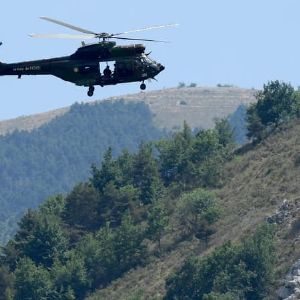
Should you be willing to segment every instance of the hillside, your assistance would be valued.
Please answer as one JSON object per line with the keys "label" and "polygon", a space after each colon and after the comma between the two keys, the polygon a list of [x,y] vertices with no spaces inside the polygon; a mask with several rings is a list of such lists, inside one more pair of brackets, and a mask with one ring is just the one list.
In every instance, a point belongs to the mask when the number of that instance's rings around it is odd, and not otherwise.
{"label": "hillside", "polygon": [[[254,96],[255,90],[251,90],[229,87],[194,87],[192,88],[178,88],[166,89],[158,91],[149,92],[110,98],[105,100],[96,101],[96,103],[106,101],[112,102],[122,99],[127,102],[143,102],[147,104],[154,115],[154,120],[155,124],[162,128],[170,130],[181,127],[185,119],[191,127],[204,128],[209,128],[213,127],[215,118],[223,118],[234,112],[240,104],[248,104],[254,101]],[[70,108],[68,107],[30,116],[23,116],[12,120],[0,121],[0,136],[15,130],[25,130],[30,131],[41,126],[41,125],[50,121],[57,116],[60,116],[68,112]],[[88,102],[92,104],[95,102]]]}
{"label": "hillside", "polygon": [[[175,249],[170,249],[163,257],[154,259],[149,265],[132,270],[120,279],[115,281],[108,287],[99,291],[88,298],[89,300],[104,299],[160,299],[165,293],[165,279],[177,268],[181,265],[183,260],[194,254],[203,256],[208,254],[217,246],[228,240],[237,241],[247,234],[253,232],[257,225],[265,221],[266,217],[275,214],[285,198],[293,209],[282,220],[281,224],[277,225],[277,247],[279,260],[276,267],[277,273],[277,278],[282,278],[289,268],[300,256],[299,224],[300,214],[300,188],[299,184],[300,174],[299,168],[300,138],[300,121],[299,120],[279,130],[259,145],[252,147],[246,147],[230,162],[225,166],[224,185],[215,191],[224,210],[223,216],[216,226],[217,230],[210,241],[207,248],[204,244],[195,239],[177,244]],[[281,281],[277,281],[276,287],[272,290],[269,299],[277,299],[276,290]],[[165,237],[162,243],[167,246],[169,237]]]}
{"label": "hillside", "polygon": [[96,103],[92,106],[85,104],[75,104],[64,114],[54,119],[31,132],[19,131],[0,137],[0,204],[1,208],[0,217],[0,242],[6,241],[16,229],[16,224],[23,212],[30,208],[36,207],[48,197],[55,193],[66,193],[77,183],[88,178],[92,163],[99,163],[108,147],[113,147],[114,155],[118,155],[125,148],[132,152],[137,150],[138,146],[142,141],[157,140],[164,134],[153,125],[152,114],[144,103],[127,103],[117,102]]}
{"label": "hillside", "polygon": [[[236,149],[234,145],[232,130],[226,120],[217,122],[215,128],[193,132],[186,123],[183,129],[156,143],[141,144],[135,153],[125,152],[114,158],[110,149],[104,153],[102,163],[93,166],[88,181],[77,184],[66,196],[58,195],[51,197],[34,211],[30,210],[21,219],[17,233],[2,249],[0,264],[0,292],[7,300],[12,293],[15,300],[32,299],[90,299],[120,299],[129,300],[156,299],[173,300],[177,299],[228,300],[275,300],[279,286],[282,300],[287,298],[299,285],[286,275],[292,264],[296,281],[299,272],[296,261],[299,257],[300,209],[299,167],[300,133],[300,99],[289,85],[275,81],[264,88],[264,104],[273,101],[273,106],[261,106],[262,101],[252,105],[247,113],[260,113],[262,108],[282,108],[278,117],[285,121],[289,111],[289,122],[269,123],[253,131],[248,127],[249,136],[256,137],[255,142]],[[119,111],[126,104],[117,102]],[[292,100],[291,106],[281,104]],[[77,105],[74,111],[84,109]],[[269,99],[269,88],[273,89]]]}

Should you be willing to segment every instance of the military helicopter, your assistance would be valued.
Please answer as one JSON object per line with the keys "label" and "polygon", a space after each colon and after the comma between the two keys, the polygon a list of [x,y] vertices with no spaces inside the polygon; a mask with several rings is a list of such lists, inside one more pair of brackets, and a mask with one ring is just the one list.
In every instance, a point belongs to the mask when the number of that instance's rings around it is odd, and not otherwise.
{"label": "military helicopter", "polygon": [[[93,96],[96,84],[102,86],[133,82],[141,82],[140,89],[145,91],[146,87],[145,80],[150,79],[155,79],[155,76],[165,69],[163,65],[151,59],[145,52],[145,46],[141,44],[122,45],[118,45],[110,39],[137,41],[156,42],[166,42],[152,39],[143,39],[124,37],[122,35],[162,28],[179,26],[176,24],[171,24],[155,26],[118,33],[111,34],[107,33],[98,33],[47,17],[41,17],[41,19],[63,26],[81,33],[82,34],[31,34],[30,36],[36,38],[49,38],[78,39],[82,39],[82,45],[76,52],[69,56],[47,59],[14,63],[0,63],[0,75],[16,75],[19,79],[24,75],[52,75],[80,86],[84,86],[88,87],[88,96]],[[85,44],[84,40],[97,38],[99,43]],[[111,70],[110,66],[114,67]]]}

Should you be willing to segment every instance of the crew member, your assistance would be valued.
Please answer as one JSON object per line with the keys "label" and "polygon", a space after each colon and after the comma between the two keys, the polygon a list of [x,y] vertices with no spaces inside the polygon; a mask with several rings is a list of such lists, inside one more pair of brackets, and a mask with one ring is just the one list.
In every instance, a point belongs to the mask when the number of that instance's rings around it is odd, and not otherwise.
{"label": "crew member", "polygon": [[104,76],[110,78],[112,73],[108,64],[104,70]]}

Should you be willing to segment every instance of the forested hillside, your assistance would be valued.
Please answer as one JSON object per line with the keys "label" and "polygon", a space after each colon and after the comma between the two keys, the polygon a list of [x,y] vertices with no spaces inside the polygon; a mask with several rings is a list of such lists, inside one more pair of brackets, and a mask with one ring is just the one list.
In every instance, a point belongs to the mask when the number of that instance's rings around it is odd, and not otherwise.
{"label": "forested hillside", "polygon": [[[161,253],[150,260],[149,264],[137,268],[88,298],[89,300],[108,299],[158,299],[173,300],[178,299],[233,300],[285,299],[290,296],[297,300],[297,294],[291,295],[299,286],[290,275],[290,282],[286,284],[285,296],[279,297],[277,292],[288,269],[299,257],[300,242],[299,238],[300,230],[300,194],[299,179],[300,125],[299,121],[300,99],[299,94],[289,85],[275,81],[265,86],[263,91],[258,94],[258,104],[254,104],[247,110],[248,128],[248,135],[254,142],[241,148],[232,155],[225,165],[217,188],[205,186],[215,194],[220,212],[220,218],[210,227],[212,235],[203,240],[203,235],[199,235],[207,224],[203,219],[203,197],[196,189],[170,202],[172,206],[179,207],[182,212],[171,217],[165,232],[160,242]],[[185,228],[195,229],[183,238],[178,228],[178,219],[180,215],[184,216]],[[182,198],[190,204],[190,210],[182,210]],[[172,238],[179,238],[176,243],[172,243]],[[199,206],[194,205],[198,199]],[[299,268],[293,272],[300,272]]]}
{"label": "forested hillside", "polygon": [[[185,122],[182,130],[156,142],[142,143],[134,154],[126,150],[114,157],[110,147],[105,151],[102,163],[92,165],[89,179],[75,185],[67,195],[54,195],[35,210],[30,210],[21,218],[19,230],[3,249],[0,258],[0,299],[10,300],[33,299],[66,300],[81,299],[142,300],[146,299],[173,300],[183,299],[196,300],[269,300],[278,299],[276,291],[281,284],[281,279],[300,254],[300,200],[299,174],[300,124],[300,95],[291,85],[275,81],[267,84],[257,95],[257,103],[252,104],[246,111],[248,137],[252,143],[239,148],[234,145],[233,131],[226,120],[217,121],[214,129],[193,131]],[[288,285],[281,299],[286,299],[294,291]],[[295,293],[299,286],[294,281]]]}
{"label": "forested hillside", "polygon": [[112,146],[114,155],[120,154],[125,147],[131,152],[136,151],[141,141],[158,140],[163,134],[153,125],[152,115],[147,106],[142,103],[125,103],[121,101],[112,103],[106,102],[92,105],[82,104],[76,104],[71,107],[70,111],[37,129],[30,132],[17,131],[0,138],[0,203],[1,207],[0,216],[0,241],[5,241],[16,228],[16,221],[22,212],[30,207],[35,207],[53,193],[63,193],[67,192],[78,182],[88,178],[91,164],[100,162],[106,149]]}

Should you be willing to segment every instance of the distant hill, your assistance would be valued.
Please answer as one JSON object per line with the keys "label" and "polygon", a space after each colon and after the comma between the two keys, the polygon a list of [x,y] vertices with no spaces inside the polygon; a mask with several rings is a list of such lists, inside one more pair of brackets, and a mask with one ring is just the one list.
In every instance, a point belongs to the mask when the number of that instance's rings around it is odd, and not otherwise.
{"label": "distant hill", "polygon": [[[232,87],[192,87],[190,88],[175,88],[143,93],[114,97],[99,101],[88,103],[90,104],[107,101],[112,102],[122,99],[126,102],[143,102],[148,105],[154,116],[154,122],[161,128],[165,128],[169,130],[177,129],[182,126],[184,119],[194,128],[210,128],[214,126],[214,119],[226,117],[231,114],[242,104],[247,105],[255,100],[254,95],[256,91],[252,90]],[[24,116],[14,119],[0,122],[0,135],[4,135],[15,130],[25,130],[29,131],[42,125],[50,121],[57,116],[61,116],[69,111],[69,107],[55,110],[39,114],[28,116]]]}
{"label": "distant hill", "polygon": [[[30,132],[22,131],[15,131],[0,138],[0,242],[6,241],[15,230],[18,218],[26,209],[35,207],[52,194],[68,192],[77,182],[88,179],[92,163],[99,163],[108,147],[112,147],[115,155],[120,154],[125,147],[131,152],[136,150],[142,141],[158,140],[164,134],[154,126],[151,111],[144,103],[127,103],[120,101],[114,102],[97,103],[93,105],[83,104],[75,104],[62,114],[59,110],[51,115],[52,121],[48,114],[43,120],[49,122]],[[21,128],[25,123],[32,128],[32,118],[27,118],[27,122],[20,124]],[[41,124],[41,118],[33,118],[37,121]]]}

